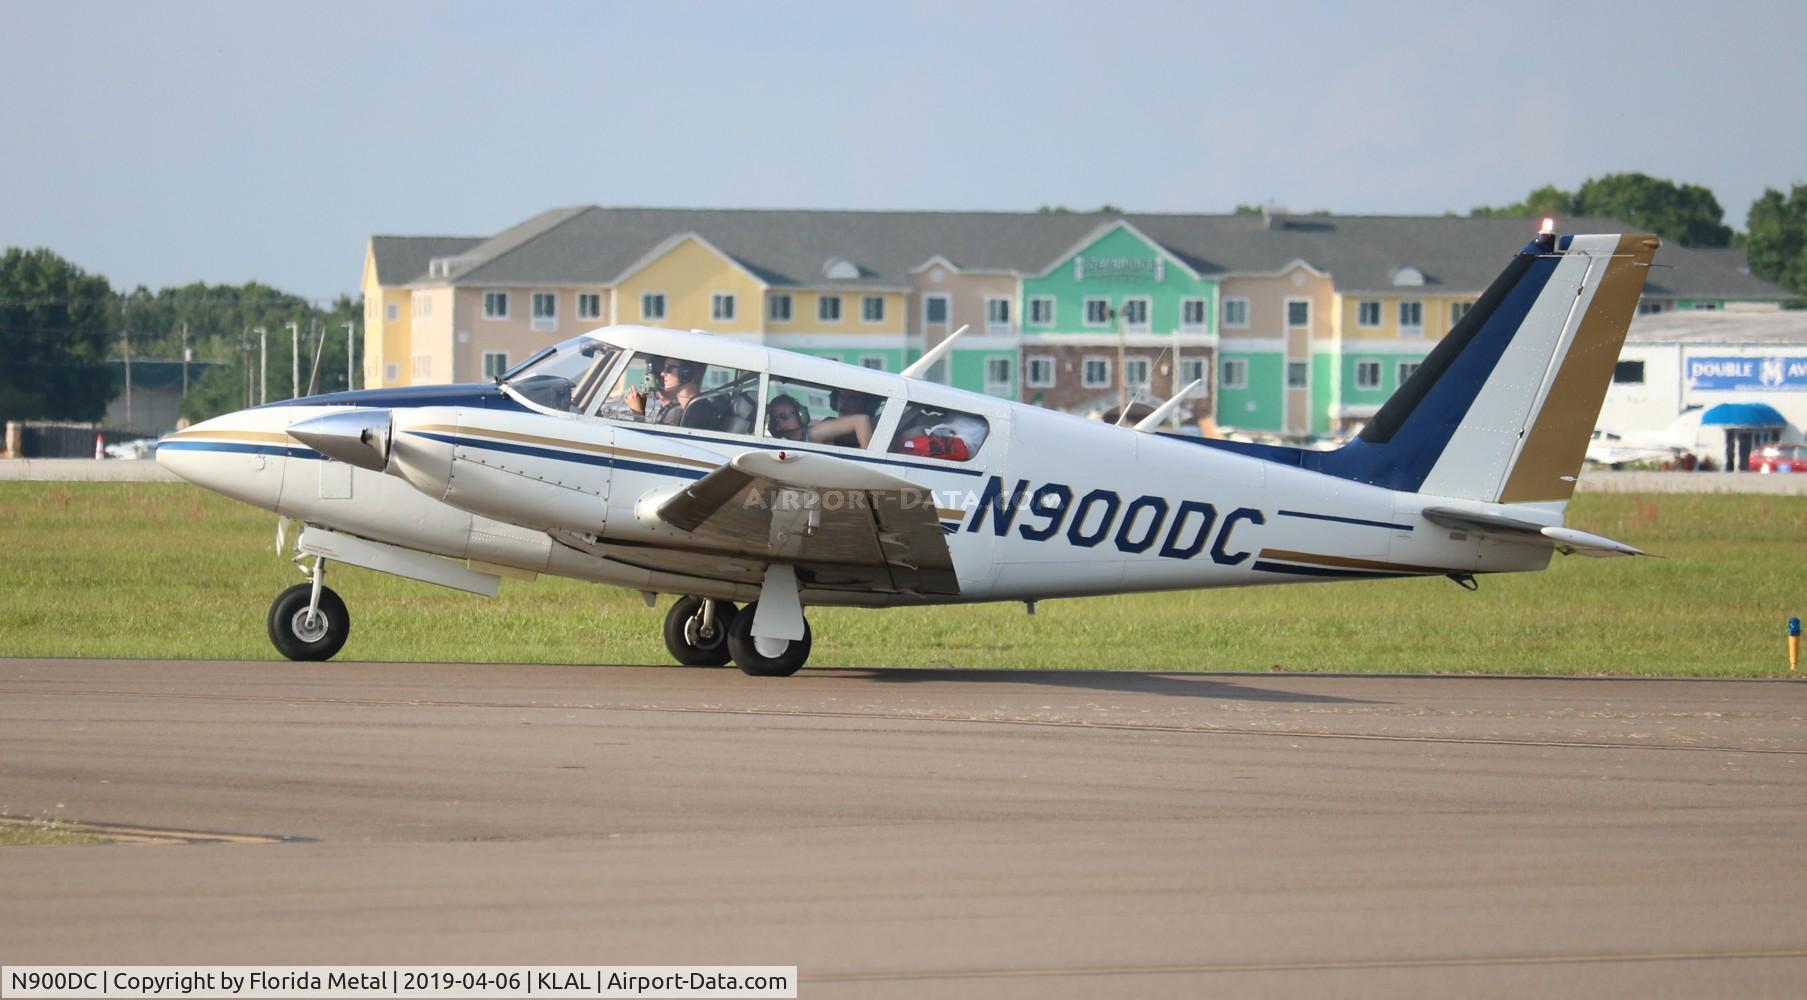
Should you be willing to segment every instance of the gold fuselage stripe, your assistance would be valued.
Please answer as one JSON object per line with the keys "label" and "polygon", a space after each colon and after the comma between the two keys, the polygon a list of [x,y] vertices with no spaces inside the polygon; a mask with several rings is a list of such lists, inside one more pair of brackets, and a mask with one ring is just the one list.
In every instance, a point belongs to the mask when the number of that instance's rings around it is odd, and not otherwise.
{"label": "gold fuselage stripe", "polygon": [[1439,575],[1466,570],[1396,563],[1352,557],[1274,549],[1262,549],[1258,558],[1273,559],[1330,567],[1371,570],[1412,574],[1432,574]]}

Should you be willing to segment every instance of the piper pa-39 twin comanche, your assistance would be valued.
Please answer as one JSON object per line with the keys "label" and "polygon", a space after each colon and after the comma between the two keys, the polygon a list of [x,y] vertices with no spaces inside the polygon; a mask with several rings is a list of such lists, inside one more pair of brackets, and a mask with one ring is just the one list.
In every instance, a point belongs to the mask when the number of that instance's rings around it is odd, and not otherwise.
{"label": "piper pa-39 twin comanche", "polygon": [[678,597],[663,624],[669,652],[684,664],[735,664],[751,675],[791,675],[812,648],[803,608],[1025,601],[1127,592],[1443,574],[1472,589],[1476,574],[1544,569],[1554,552],[1637,556],[1637,548],[1564,526],[1562,516],[1658,240],[1648,235],[1556,236],[1546,223],[1354,440],[1331,452],[1197,438],[1158,431],[1180,394],[1131,429],[949,388],[921,376],[945,353],[946,342],[897,375],[701,334],[628,326],[602,328],[544,350],[488,385],[363,390],[298,399],[221,416],[165,438],[156,459],[189,481],[279,514],[300,524],[294,561],[309,579],[278,596],[267,617],[272,642],[291,659],[328,659],[350,632],[346,604],[322,582],[331,560],[492,596],[500,578],[552,574]]}

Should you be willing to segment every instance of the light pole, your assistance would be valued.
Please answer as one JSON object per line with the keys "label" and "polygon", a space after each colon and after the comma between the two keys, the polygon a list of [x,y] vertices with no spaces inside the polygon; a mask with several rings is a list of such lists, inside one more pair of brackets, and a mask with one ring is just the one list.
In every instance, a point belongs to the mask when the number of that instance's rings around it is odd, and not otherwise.
{"label": "light pole", "polygon": [[354,373],[353,354],[355,321],[346,321],[344,325],[347,331],[347,384],[346,389],[349,391],[355,389],[353,377]]}
{"label": "light pole", "polygon": [[291,355],[292,367],[292,387],[291,398],[299,398],[299,349],[298,322],[291,322],[287,324],[291,332],[292,338],[292,351]]}
{"label": "light pole", "polygon": [[267,402],[267,333],[264,327],[259,326],[253,329],[259,338],[260,372],[258,400],[259,406]]}

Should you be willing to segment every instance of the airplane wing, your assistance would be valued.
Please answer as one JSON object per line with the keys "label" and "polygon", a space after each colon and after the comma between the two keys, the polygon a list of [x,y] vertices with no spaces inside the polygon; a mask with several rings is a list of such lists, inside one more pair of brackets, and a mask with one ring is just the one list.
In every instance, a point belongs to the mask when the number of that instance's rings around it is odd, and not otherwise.
{"label": "airplane wing", "polygon": [[701,547],[765,561],[795,565],[805,586],[952,596],[960,591],[933,492],[867,465],[812,452],[756,451],[739,455],[659,504],[655,512],[661,520],[690,534]]}
{"label": "airplane wing", "polygon": [[1500,515],[1447,507],[1429,507],[1420,512],[1427,520],[1444,527],[1526,543],[1549,545],[1566,555],[1577,554],[1594,557],[1631,556],[1647,555],[1644,551],[1624,543],[1598,535],[1560,526],[1545,525]]}

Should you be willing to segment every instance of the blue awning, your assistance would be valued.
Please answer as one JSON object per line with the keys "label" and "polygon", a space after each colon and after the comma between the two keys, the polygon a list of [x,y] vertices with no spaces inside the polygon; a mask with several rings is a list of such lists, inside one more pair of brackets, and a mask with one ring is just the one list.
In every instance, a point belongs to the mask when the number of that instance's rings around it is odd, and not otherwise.
{"label": "blue awning", "polygon": [[1769,405],[1758,403],[1723,403],[1706,410],[1701,419],[1702,426],[1753,427],[1787,426],[1788,421],[1778,411]]}

